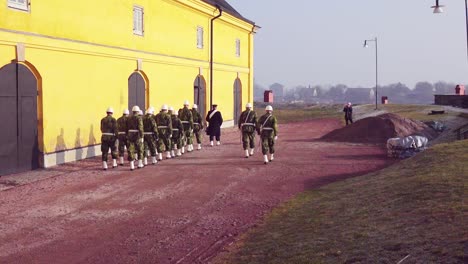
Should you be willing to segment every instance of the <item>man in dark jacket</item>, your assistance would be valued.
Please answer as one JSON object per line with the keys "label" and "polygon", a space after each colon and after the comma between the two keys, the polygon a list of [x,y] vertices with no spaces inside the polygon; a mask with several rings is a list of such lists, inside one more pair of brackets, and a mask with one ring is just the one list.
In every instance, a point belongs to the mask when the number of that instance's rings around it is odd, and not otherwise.
{"label": "man in dark jacket", "polygon": [[207,130],[207,134],[209,135],[210,139],[210,146],[214,146],[214,142],[213,139],[216,138],[217,143],[216,145],[220,146],[220,141],[221,127],[223,120],[221,113],[217,110],[217,105],[213,103],[212,109],[213,110],[209,111],[206,117],[206,120],[209,124]]}
{"label": "man in dark jacket", "polygon": [[350,121],[351,125],[353,123],[352,116],[352,107],[351,102],[348,102],[345,106],[343,110],[343,111],[345,114],[345,120],[347,126]]}

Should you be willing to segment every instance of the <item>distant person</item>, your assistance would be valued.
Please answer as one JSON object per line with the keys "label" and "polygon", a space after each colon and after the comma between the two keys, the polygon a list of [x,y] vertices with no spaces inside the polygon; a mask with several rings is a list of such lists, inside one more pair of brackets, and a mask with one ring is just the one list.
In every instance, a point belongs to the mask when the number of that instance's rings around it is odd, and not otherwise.
{"label": "distant person", "polygon": [[217,143],[215,144],[219,146],[221,144],[220,142],[221,126],[223,122],[222,114],[217,109],[217,104],[213,104],[212,106],[212,110],[209,111],[206,117],[206,120],[209,124],[207,130],[207,134],[209,135],[210,141],[210,146],[214,146],[214,141],[212,140],[216,139]]}
{"label": "distant person", "polygon": [[351,124],[353,123],[352,114],[352,106],[351,102],[348,102],[344,107],[343,111],[345,114],[345,120],[347,126],[350,122]]}

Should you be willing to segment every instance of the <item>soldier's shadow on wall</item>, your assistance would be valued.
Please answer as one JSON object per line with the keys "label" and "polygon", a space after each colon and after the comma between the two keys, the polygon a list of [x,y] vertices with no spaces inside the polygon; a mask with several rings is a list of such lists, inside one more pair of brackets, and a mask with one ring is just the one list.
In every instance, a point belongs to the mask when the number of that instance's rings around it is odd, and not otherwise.
{"label": "soldier's shadow on wall", "polygon": [[64,138],[64,130],[65,129],[61,128],[60,133],[57,137],[56,142],[57,140],[56,145],[55,151],[56,153],[56,164],[60,164],[65,163],[65,150],[67,149]]}
{"label": "soldier's shadow on wall", "polygon": [[79,127],[76,131],[75,146],[75,160],[77,161],[82,159],[83,151],[83,149],[81,147],[81,130]]}
{"label": "soldier's shadow on wall", "polygon": [[90,126],[89,139],[88,144],[89,148],[88,149],[88,153],[87,158],[94,157],[96,156],[95,148],[94,147],[97,143],[97,141],[95,137],[93,132],[94,130],[94,126],[92,125]]}

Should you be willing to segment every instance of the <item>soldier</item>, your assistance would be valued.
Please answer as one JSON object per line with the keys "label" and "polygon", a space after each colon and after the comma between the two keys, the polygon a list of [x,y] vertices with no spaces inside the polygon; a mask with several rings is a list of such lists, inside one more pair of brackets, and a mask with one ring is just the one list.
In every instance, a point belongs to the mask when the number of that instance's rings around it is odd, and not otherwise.
{"label": "soldier", "polygon": [[198,111],[197,110],[198,106],[195,104],[193,104],[192,108],[193,126],[193,133],[196,138],[197,142],[198,145],[197,150],[201,150],[201,139],[203,127],[203,121],[202,117]]}
{"label": "soldier", "polygon": [[101,147],[102,155],[103,169],[106,170],[108,169],[107,162],[109,149],[111,150],[111,154],[113,161],[113,168],[117,167],[117,146],[116,148],[117,123],[116,119],[112,116],[113,114],[113,110],[110,106],[106,112],[107,116],[101,119],[101,123],[100,128],[102,133],[101,140]]}
{"label": "soldier", "polygon": [[171,158],[171,152],[170,154],[171,148],[172,126],[171,117],[168,113],[168,105],[163,105],[160,112],[154,118],[156,122],[158,129],[158,134],[159,138],[158,145],[158,160],[162,162],[162,152],[166,150],[166,158],[169,159]]}
{"label": "soldier", "polygon": [[[252,110],[252,106],[249,102],[246,105],[246,110],[242,112],[241,116],[239,118],[238,124],[238,128],[241,130],[243,147],[245,154],[245,158],[254,155],[254,150],[255,144],[254,144],[256,124],[257,120],[256,113]],[[250,154],[249,151],[249,146],[250,148]]]}
{"label": "soldier", "polygon": [[211,110],[207,113],[206,120],[209,124],[208,128],[207,129],[207,134],[209,135],[210,141],[210,146],[213,147],[214,145],[213,139],[217,139],[217,143],[218,147],[221,143],[220,142],[221,128],[223,121],[222,114],[217,109],[218,104],[213,104],[212,106],[212,110]]}
{"label": "soldier", "polygon": [[[264,158],[264,164],[268,164],[268,161],[272,162],[274,159],[274,152],[275,154],[274,145],[277,138],[278,131],[277,128],[277,118],[272,115],[273,109],[271,105],[268,105],[265,109],[267,113],[260,117],[257,123],[257,133],[261,136],[262,146],[262,151]],[[269,151],[270,155],[270,161],[267,155]]]}
{"label": "soldier", "polygon": [[[136,159],[136,152],[143,148],[141,146],[143,143],[143,136],[144,134],[142,118],[138,116],[140,111],[139,106],[134,106],[132,109],[132,116],[128,117],[127,122],[127,138],[129,147],[128,150],[128,159],[130,162],[130,168],[133,172],[134,168],[134,162]],[[138,168],[143,168],[143,163],[140,158],[138,161]],[[141,157],[144,155],[137,154]]]}
{"label": "soldier", "polygon": [[[141,140],[141,143],[137,144],[137,159],[142,161],[143,166],[138,165],[138,168],[142,168],[144,167],[143,160],[145,156],[144,152],[145,150],[144,137],[144,133],[143,135],[143,140]],[[144,118],[143,112],[141,109],[138,112],[138,117],[143,123],[143,116]]]}
{"label": "soldier", "polygon": [[189,108],[189,103],[187,99],[186,101],[185,99],[183,108],[178,111],[179,118],[183,125],[184,131],[184,146],[183,146],[182,147],[182,153],[186,152],[184,147],[186,145],[187,145],[187,151],[189,152],[193,151],[193,137],[192,139],[193,133],[192,135],[193,129],[193,118],[192,113]]}
{"label": "soldier", "polygon": [[144,156],[144,165],[146,166],[148,163],[147,158],[148,154],[148,150],[150,152],[152,159],[152,163],[154,166],[157,162],[156,155],[157,154],[156,147],[156,143],[158,136],[158,131],[156,123],[153,117],[154,112],[154,108],[150,107],[146,112],[146,114],[143,119],[144,135],[144,143],[145,147]]}
{"label": "soldier", "polygon": [[174,150],[177,150],[177,156],[181,156],[182,155],[181,150],[183,147],[184,142],[183,144],[184,127],[181,121],[178,117],[178,112],[174,111],[173,107],[169,107],[169,113],[171,114],[172,128],[172,143],[173,149],[171,152],[171,154],[174,159],[175,155]]}
{"label": "soldier", "polygon": [[129,113],[129,109],[124,109],[123,114],[121,117],[117,119],[118,135],[118,141],[119,161],[120,165],[123,166],[124,164],[124,158],[125,146],[127,149],[129,148],[126,134],[127,130],[127,121]]}

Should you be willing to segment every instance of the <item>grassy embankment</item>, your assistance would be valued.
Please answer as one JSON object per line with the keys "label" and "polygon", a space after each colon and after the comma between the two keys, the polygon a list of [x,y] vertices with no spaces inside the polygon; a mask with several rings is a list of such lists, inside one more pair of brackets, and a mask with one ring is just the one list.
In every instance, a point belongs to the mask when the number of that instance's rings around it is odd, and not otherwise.
{"label": "grassy embankment", "polygon": [[467,263],[468,235],[468,205],[466,204],[468,180],[468,151],[468,140],[436,146],[412,158],[375,173],[331,184],[318,189],[305,192],[274,210],[259,227],[247,233],[228,256],[219,259],[219,263],[396,263],[406,257],[404,263]]}

